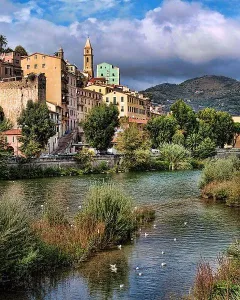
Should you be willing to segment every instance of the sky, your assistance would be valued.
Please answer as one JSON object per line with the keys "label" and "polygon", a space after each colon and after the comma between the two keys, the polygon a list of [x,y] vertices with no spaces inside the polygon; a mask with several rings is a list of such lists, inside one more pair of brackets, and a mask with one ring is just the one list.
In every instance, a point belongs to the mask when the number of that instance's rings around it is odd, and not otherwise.
{"label": "sky", "polygon": [[126,85],[135,90],[141,90],[164,82],[179,83],[187,79],[207,75],[222,75],[240,79],[240,0],[201,0],[197,1],[185,0],[29,0],[0,0],[0,34],[7,37],[9,47],[15,48],[15,46],[21,44],[30,53],[38,52],[52,54],[63,46],[66,59],[77,65],[81,71],[83,64],[83,49],[88,35],[90,38],[94,53],[94,65],[103,62],[107,62],[120,68],[121,76],[121,83]]}

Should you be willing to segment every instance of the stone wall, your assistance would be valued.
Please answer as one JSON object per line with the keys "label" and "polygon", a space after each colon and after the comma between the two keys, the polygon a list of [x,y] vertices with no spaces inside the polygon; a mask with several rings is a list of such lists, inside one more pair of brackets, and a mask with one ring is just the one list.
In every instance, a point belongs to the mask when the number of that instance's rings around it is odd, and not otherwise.
{"label": "stone wall", "polygon": [[24,78],[20,81],[16,81],[0,82],[0,105],[3,109],[6,118],[7,118],[13,123],[13,128],[17,128],[17,119],[20,115],[23,108],[25,108],[28,100],[33,100],[34,102],[41,101],[46,102],[46,77],[42,74],[37,75],[33,75],[28,78]]}

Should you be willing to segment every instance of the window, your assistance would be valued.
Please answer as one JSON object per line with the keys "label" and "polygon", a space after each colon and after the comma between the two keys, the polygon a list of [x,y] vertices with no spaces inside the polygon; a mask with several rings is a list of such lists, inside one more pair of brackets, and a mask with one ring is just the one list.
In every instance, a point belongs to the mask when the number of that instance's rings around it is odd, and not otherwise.
{"label": "window", "polygon": [[37,64],[35,64],[34,67],[34,69],[37,69]]}
{"label": "window", "polygon": [[113,97],[113,104],[117,104],[116,97]]}
{"label": "window", "polygon": [[104,76],[102,72],[101,75],[102,76]]}
{"label": "window", "polygon": [[16,60],[17,65],[19,62],[19,60]]}
{"label": "window", "polygon": [[42,68],[45,68],[45,64],[42,64]]}
{"label": "window", "polygon": [[121,112],[124,112],[124,106],[121,106]]}
{"label": "window", "polygon": [[14,135],[12,139],[12,140],[14,144]]}
{"label": "window", "polygon": [[121,102],[124,102],[124,97],[121,97]]}
{"label": "window", "polygon": [[99,89],[100,94],[101,93],[101,89]]}
{"label": "window", "polygon": [[100,69],[102,69],[102,66],[100,66]]}
{"label": "window", "polygon": [[86,60],[87,64],[89,62],[89,58],[87,56]]}
{"label": "window", "polygon": [[106,102],[109,102],[109,97],[106,97]]}
{"label": "window", "polygon": [[114,82],[114,79],[111,80]]}
{"label": "window", "polygon": [[30,69],[30,65],[27,65],[27,69]]}
{"label": "window", "polygon": [[89,53],[89,50],[85,51],[88,53]]}
{"label": "window", "polygon": [[115,75],[113,72],[112,74],[113,78]]}
{"label": "window", "polygon": [[34,58],[37,59],[37,55],[35,55]]}

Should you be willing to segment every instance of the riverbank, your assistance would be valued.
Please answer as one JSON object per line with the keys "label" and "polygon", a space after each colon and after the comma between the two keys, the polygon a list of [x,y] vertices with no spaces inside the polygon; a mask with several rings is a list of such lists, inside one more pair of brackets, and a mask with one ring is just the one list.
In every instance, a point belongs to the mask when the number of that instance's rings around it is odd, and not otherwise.
{"label": "riverbank", "polygon": [[69,216],[69,208],[62,205],[61,202],[49,201],[40,206],[40,211],[37,218],[29,217],[35,213],[31,207],[27,207],[17,200],[6,200],[0,202],[0,222],[2,225],[0,228],[1,233],[0,238],[0,258],[1,262],[0,271],[0,289],[13,288],[20,285],[26,286],[35,274],[42,274],[53,271],[60,267],[75,266],[88,258],[95,252],[113,247],[119,248],[121,244],[130,241],[137,234],[139,226],[147,222],[153,221],[155,217],[155,211],[150,207],[134,207],[133,201],[114,185],[110,184],[97,185],[91,187],[82,206],[78,207],[78,213],[73,216]]}
{"label": "riverbank", "polygon": [[240,159],[236,157],[230,157],[226,159],[219,159],[211,160],[207,162],[203,170],[201,179],[200,183],[202,198],[212,199],[215,201],[221,201],[225,203],[229,206],[240,207]]}
{"label": "riverbank", "polygon": [[218,258],[218,267],[216,271],[214,271],[210,264],[205,262],[201,262],[198,266],[197,273],[192,294],[188,299],[201,300],[206,300],[211,299],[215,300],[222,299],[231,299],[235,300],[240,299],[240,240],[236,240],[227,250],[227,252]]}

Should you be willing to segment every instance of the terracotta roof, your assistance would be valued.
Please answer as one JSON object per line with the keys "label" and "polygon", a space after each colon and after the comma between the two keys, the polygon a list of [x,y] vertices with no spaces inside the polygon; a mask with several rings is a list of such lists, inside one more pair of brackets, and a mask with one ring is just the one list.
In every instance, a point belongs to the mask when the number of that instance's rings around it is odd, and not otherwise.
{"label": "terracotta roof", "polygon": [[4,131],[3,134],[6,135],[21,135],[21,129],[9,129],[11,130]]}
{"label": "terracotta roof", "polygon": [[91,79],[90,78],[89,82],[94,82],[98,80],[103,81],[107,80],[106,79],[102,77],[96,77]]}

